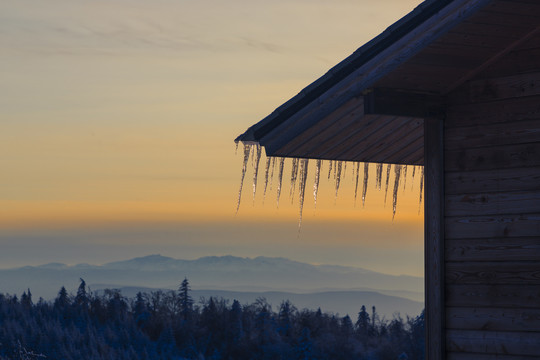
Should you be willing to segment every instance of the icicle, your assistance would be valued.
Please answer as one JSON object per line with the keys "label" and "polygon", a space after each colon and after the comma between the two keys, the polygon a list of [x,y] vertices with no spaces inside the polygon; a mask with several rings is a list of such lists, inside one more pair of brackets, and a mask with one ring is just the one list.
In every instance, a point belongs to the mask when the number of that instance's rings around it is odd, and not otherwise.
{"label": "icicle", "polygon": [[382,177],[383,165],[382,163],[378,163],[376,166],[376,186],[378,190],[381,190]]}
{"label": "icicle", "polygon": [[395,180],[393,192],[393,213],[392,220],[394,219],[396,211],[397,205],[397,198],[399,186],[400,177],[401,173],[401,165],[396,165],[395,168]]}
{"label": "icicle", "polygon": [[363,184],[362,197],[362,201],[363,207],[365,206],[365,202],[367,190],[368,180],[368,175],[369,165],[368,163],[364,163],[364,173]]}
{"label": "icicle", "polygon": [[277,198],[277,206],[279,209],[279,203],[282,186],[283,173],[284,167],[285,158],[284,157],[280,157],[282,158],[279,158],[278,175],[278,179]]}
{"label": "icicle", "polygon": [[299,194],[299,216],[298,231],[299,233],[301,229],[302,219],[303,207],[305,196],[305,191],[308,169],[309,160],[307,159],[301,159],[300,161],[300,165]]}
{"label": "icicle", "polygon": [[404,172],[403,176],[403,180],[404,184],[403,189],[404,190],[406,189],[407,173],[407,165],[404,165],[403,168],[403,172]]}
{"label": "icicle", "polygon": [[275,162],[276,158],[275,157],[271,157],[271,167],[270,182],[270,186],[269,184],[270,190],[272,190],[273,180],[275,167],[276,161]]}
{"label": "icicle", "polygon": [[387,166],[386,177],[385,190],[385,194],[384,205],[386,205],[387,198],[387,194],[389,185],[389,181],[391,168],[391,164],[388,164]]}
{"label": "icicle", "polygon": [[337,201],[338,189],[339,191],[341,177],[343,162],[339,160],[335,166],[335,172],[336,170],[335,177],[335,202]]}
{"label": "icicle", "polygon": [[240,186],[238,197],[236,212],[237,214],[238,212],[241,201],[241,199],[243,184],[246,172],[252,145],[250,144],[244,144],[244,154],[242,172]]}
{"label": "icicle", "polygon": [[337,172],[338,162],[336,159],[334,162],[334,173],[333,175],[335,181],[337,178]]}
{"label": "icicle", "polygon": [[301,160],[297,158],[293,158],[292,163],[291,180],[290,195],[291,199],[291,203],[292,203],[294,199],[295,187],[298,175],[299,169],[299,160]]}
{"label": "icicle", "polygon": [[253,206],[255,202],[256,189],[257,187],[258,173],[260,160],[262,151],[262,147],[258,144],[256,144],[255,148],[256,158],[254,161],[253,185]]}
{"label": "icicle", "polygon": [[[357,192],[358,192],[359,174],[360,162],[358,162],[356,168],[355,188],[354,204],[356,207]],[[355,169],[353,166],[353,174],[354,176],[354,171]]]}
{"label": "icicle", "polygon": [[328,180],[330,179],[330,177],[332,170],[333,161],[331,159],[329,162]]}
{"label": "icicle", "polygon": [[345,160],[343,163],[343,167],[342,178],[344,178],[345,180],[346,175],[347,163]]}
{"label": "icicle", "polygon": [[235,155],[237,155],[239,144],[239,142],[235,142]]}
{"label": "icicle", "polygon": [[263,204],[264,204],[267,188],[269,180],[269,174],[271,162],[271,157],[267,157],[266,159],[265,172],[265,182],[263,196]]}
{"label": "icicle", "polygon": [[316,168],[314,184],[313,192],[314,198],[314,206],[316,209],[318,193],[320,178],[320,173],[322,165],[322,160],[318,159],[316,163]]}
{"label": "icicle", "polygon": [[422,197],[423,193],[424,177],[424,167],[422,167],[422,169],[420,181],[420,191],[419,208],[419,215],[421,211]]}
{"label": "icicle", "polygon": [[250,151],[251,149],[251,155],[250,153],[251,161],[252,161],[251,163],[253,169],[255,167],[254,163],[255,157],[255,146],[252,145]]}

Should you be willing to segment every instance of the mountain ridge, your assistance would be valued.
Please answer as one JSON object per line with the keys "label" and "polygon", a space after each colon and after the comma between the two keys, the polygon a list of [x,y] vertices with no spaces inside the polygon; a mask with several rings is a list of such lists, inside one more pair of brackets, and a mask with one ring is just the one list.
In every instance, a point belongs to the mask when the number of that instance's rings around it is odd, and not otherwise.
{"label": "mountain ridge", "polygon": [[315,265],[283,258],[263,257],[247,258],[232,256],[207,256],[192,260],[177,259],[156,254],[107,263],[101,265],[81,264],[70,265],[55,263],[0,270],[0,292],[20,294],[30,288],[35,298],[42,297],[48,300],[55,298],[59,290],[63,285],[70,291],[78,287],[79,279],[83,278],[87,284],[98,284],[111,288],[144,287],[162,289],[177,289],[183,278],[188,278],[193,289],[213,289],[219,291],[260,292],[267,291],[281,291],[302,294],[319,292],[323,289],[329,289],[333,292],[344,291],[372,291],[391,296],[396,295],[406,299],[417,301],[423,298],[423,278],[406,275],[399,276],[380,273],[366,269],[339,265]]}

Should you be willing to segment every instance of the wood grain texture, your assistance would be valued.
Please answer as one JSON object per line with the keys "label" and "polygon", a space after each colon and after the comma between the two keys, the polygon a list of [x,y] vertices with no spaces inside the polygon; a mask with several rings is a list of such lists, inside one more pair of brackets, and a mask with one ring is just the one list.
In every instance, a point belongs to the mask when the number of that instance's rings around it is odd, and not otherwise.
{"label": "wood grain texture", "polygon": [[[499,101],[474,104],[460,104],[453,102],[452,98],[449,98],[449,105],[447,109],[447,117],[445,123],[446,128],[459,127],[465,127],[473,125],[482,125],[489,124],[506,123],[510,124],[516,121],[536,120],[540,119],[540,96],[533,96],[529,97],[508,99]],[[459,91],[463,91],[460,87]]]}
{"label": "wood grain texture", "polygon": [[540,141],[540,118],[536,119],[523,121],[514,121],[510,123],[502,123],[478,125],[463,127],[450,127],[445,130],[445,150],[457,150],[465,148],[470,148],[490,146],[496,146],[520,144]]}
{"label": "wood grain texture", "polygon": [[425,313],[426,319],[426,355],[428,359],[443,359],[445,352],[445,326],[444,281],[445,277],[444,250],[444,162],[443,151],[444,133],[443,120],[434,118],[428,118],[424,119],[425,145],[424,149],[425,173],[425,229],[424,233],[425,239],[425,283],[426,293],[425,297],[426,309]]}
{"label": "wood grain texture", "polygon": [[[524,48],[521,45],[520,48],[510,52],[482,71],[478,76],[482,78],[489,78],[497,76],[508,76],[514,74],[524,74],[537,71],[540,60],[540,47],[536,48]],[[530,46],[527,42],[523,46]],[[535,38],[534,41],[540,41]]]}
{"label": "wood grain texture", "polygon": [[540,333],[534,332],[514,332],[492,331],[453,330],[448,330],[447,343],[447,347],[450,352],[455,351],[476,353],[483,354],[505,354],[531,356],[538,356],[540,353]]}
{"label": "wood grain texture", "polygon": [[540,190],[535,191],[523,191],[488,193],[477,193],[458,195],[446,195],[445,199],[446,213],[447,216],[458,216],[501,215],[531,213],[540,213]]}
{"label": "wood grain texture", "polygon": [[464,307],[449,307],[447,310],[446,324],[449,329],[477,330],[498,331],[535,331],[540,332],[540,308],[536,309],[488,308]]}
{"label": "wood grain texture", "polygon": [[478,216],[448,217],[445,220],[445,235],[447,239],[487,238],[525,237],[532,237],[540,235],[540,214],[535,214],[506,215]]}
{"label": "wood grain texture", "polygon": [[448,284],[446,287],[446,304],[450,307],[494,307],[517,308],[527,308],[538,309],[540,301],[540,286],[535,286],[512,284],[507,285],[467,284]]}
{"label": "wood grain texture", "polygon": [[447,284],[520,284],[523,286],[535,286],[540,287],[540,268],[536,261],[522,261],[520,262],[447,262],[446,267],[445,275]]}
{"label": "wood grain texture", "polygon": [[470,239],[450,240],[446,240],[445,245],[445,255],[446,261],[475,261],[479,262],[492,261],[538,261],[540,264],[540,235],[531,237],[505,238]]}
{"label": "wood grain texture", "polygon": [[446,172],[461,171],[497,169],[533,167],[540,167],[540,141],[534,143],[500,146],[492,146],[480,148],[475,148],[449,151],[445,152],[445,168]]}
{"label": "wood grain texture", "polygon": [[532,96],[540,94],[540,73],[533,73],[521,74],[497,78],[484,79],[472,81],[467,84],[468,100],[475,103],[500,100],[512,98]]}
{"label": "wood grain texture", "polygon": [[445,190],[447,195],[488,193],[503,192],[508,191],[512,192],[517,191],[540,191],[540,167],[530,167],[526,168],[494,169],[479,171],[465,171],[445,174]]}

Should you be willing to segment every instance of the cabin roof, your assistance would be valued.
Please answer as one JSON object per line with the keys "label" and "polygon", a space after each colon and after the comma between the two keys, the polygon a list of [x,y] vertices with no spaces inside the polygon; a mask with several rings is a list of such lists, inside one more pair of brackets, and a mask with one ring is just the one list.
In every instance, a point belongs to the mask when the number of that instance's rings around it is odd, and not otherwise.
{"label": "cabin roof", "polygon": [[372,40],[361,47],[264,119],[249,128],[234,141],[255,142],[265,147],[268,156],[278,156],[423,165],[423,118],[441,115],[448,95],[484,70],[489,65],[511,51],[538,31],[539,4],[533,0],[427,0]]}

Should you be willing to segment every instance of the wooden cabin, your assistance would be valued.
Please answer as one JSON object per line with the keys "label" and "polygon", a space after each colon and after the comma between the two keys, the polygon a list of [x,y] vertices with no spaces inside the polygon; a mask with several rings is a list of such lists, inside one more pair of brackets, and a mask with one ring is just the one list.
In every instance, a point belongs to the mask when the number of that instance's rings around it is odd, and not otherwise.
{"label": "wooden cabin", "polygon": [[507,360],[540,358],[540,0],[428,0],[365,45],[235,140],[246,142],[256,142],[265,147],[267,155],[276,156],[421,165],[425,166],[425,221],[426,355],[429,360],[448,359],[494,359]]}

